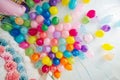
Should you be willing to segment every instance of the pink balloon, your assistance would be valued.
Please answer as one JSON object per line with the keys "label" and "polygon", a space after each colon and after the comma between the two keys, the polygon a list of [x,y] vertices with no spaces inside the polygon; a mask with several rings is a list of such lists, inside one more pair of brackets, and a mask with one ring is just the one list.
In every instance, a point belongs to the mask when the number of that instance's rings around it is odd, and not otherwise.
{"label": "pink balloon", "polygon": [[51,33],[53,33],[55,30],[55,26],[51,25],[52,26],[49,26],[48,32]]}
{"label": "pink balloon", "polygon": [[57,66],[57,69],[61,72],[65,71],[64,70],[64,66],[60,64],[60,65]]}
{"label": "pink balloon", "polygon": [[80,18],[80,14],[82,10],[83,6],[84,5],[78,4],[74,11],[72,11],[71,15],[74,21],[75,20]]}
{"label": "pink balloon", "polygon": [[33,28],[37,28],[38,24],[34,19],[32,22],[31,20],[31,27]]}
{"label": "pink balloon", "polygon": [[63,29],[66,30],[70,30],[72,27],[71,23],[64,23],[63,25]]}
{"label": "pink balloon", "polygon": [[94,52],[90,50],[89,50],[85,53],[88,58],[92,58],[94,56]]}
{"label": "pink balloon", "polygon": [[36,22],[39,24],[43,22],[44,21],[44,17],[40,15],[36,17]]}
{"label": "pink balloon", "polygon": [[60,23],[55,27],[57,31],[62,31],[63,29],[63,25],[64,24]]}
{"label": "pink balloon", "polygon": [[0,54],[2,54],[5,50],[6,49],[2,46],[0,46]]}
{"label": "pink balloon", "polygon": [[20,5],[19,5],[15,3],[10,0],[0,0],[0,14],[8,15],[13,16],[22,16],[24,13],[26,9],[24,6]]}
{"label": "pink balloon", "polygon": [[85,34],[83,37],[83,40],[87,43],[89,43],[94,40],[94,38],[92,34],[88,33],[89,34]]}
{"label": "pink balloon", "polygon": [[63,38],[67,38],[69,36],[69,32],[67,31],[62,31],[62,36]]}
{"label": "pink balloon", "polygon": [[40,54],[40,59],[41,59],[46,56],[47,56],[47,54],[43,52]]}
{"label": "pink balloon", "polygon": [[23,42],[19,44],[20,47],[24,49],[28,48],[29,47],[29,43],[27,42]]}
{"label": "pink balloon", "polygon": [[44,45],[50,45],[50,39],[49,38],[45,38],[44,41]]}

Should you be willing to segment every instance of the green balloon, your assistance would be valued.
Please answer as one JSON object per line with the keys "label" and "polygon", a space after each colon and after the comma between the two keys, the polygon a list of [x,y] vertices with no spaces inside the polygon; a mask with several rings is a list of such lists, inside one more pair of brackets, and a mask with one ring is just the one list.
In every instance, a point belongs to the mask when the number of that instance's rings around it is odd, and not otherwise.
{"label": "green balloon", "polygon": [[33,0],[26,0],[26,4],[31,8],[35,6],[35,4]]}
{"label": "green balloon", "polygon": [[57,25],[59,22],[59,18],[55,16],[55,17],[52,18],[52,24]]}
{"label": "green balloon", "polygon": [[30,47],[26,49],[25,52],[25,54],[28,56],[32,56],[30,55],[34,54],[34,51],[32,47],[31,49]]}
{"label": "green balloon", "polygon": [[39,61],[35,64],[35,68],[37,68],[37,69],[41,67],[42,66],[42,62],[40,61]]}
{"label": "green balloon", "polygon": [[43,23],[42,28],[43,31],[47,31],[48,30],[48,26],[44,24]]}
{"label": "green balloon", "polygon": [[28,27],[26,28],[30,28],[30,20],[24,20],[24,22],[23,26]]}
{"label": "green balloon", "polygon": [[86,16],[84,16],[81,21],[84,25],[85,24],[89,23],[89,18]]}
{"label": "green balloon", "polygon": [[12,29],[12,25],[9,23],[5,23],[0,27],[4,30],[7,31],[11,31]]}

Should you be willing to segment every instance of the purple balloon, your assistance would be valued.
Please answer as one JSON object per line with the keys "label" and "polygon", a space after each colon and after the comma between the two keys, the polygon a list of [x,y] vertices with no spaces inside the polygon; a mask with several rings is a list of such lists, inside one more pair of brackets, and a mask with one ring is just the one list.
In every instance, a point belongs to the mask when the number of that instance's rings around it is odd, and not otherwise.
{"label": "purple balloon", "polygon": [[49,52],[48,55],[51,59],[55,58],[55,54],[51,52]]}
{"label": "purple balloon", "polygon": [[88,51],[88,47],[86,45],[82,45],[81,48],[82,53],[83,52],[87,52]]}
{"label": "purple balloon", "polygon": [[49,4],[52,6],[56,6],[58,1],[56,0],[49,0]]}
{"label": "purple balloon", "polygon": [[49,46],[44,46],[43,48],[43,52],[47,52],[47,53],[51,51],[51,47]]}
{"label": "purple balloon", "polygon": [[108,25],[103,25],[101,29],[106,32],[110,31],[111,27]]}
{"label": "purple balloon", "polygon": [[32,20],[35,20],[37,16],[37,13],[35,12],[31,12],[29,15]]}
{"label": "purple balloon", "polygon": [[58,39],[59,38],[61,37],[61,32],[57,31],[56,30],[53,34],[53,37]]}

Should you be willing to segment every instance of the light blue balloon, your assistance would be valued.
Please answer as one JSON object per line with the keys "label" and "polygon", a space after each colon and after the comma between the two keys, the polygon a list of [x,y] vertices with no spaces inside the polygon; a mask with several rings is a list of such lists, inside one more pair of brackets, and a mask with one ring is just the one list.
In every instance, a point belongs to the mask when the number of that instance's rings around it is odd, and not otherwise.
{"label": "light blue balloon", "polygon": [[23,63],[19,63],[17,66],[17,69],[20,73],[25,72],[25,68]]}
{"label": "light blue balloon", "polygon": [[36,49],[37,52],[42,52],[43,48],[42,46],[37,46]]}
{"label": "light blue balloon", "polygon": [[58,42],[60,46],[61,45],[65,45],[66,44],[66,40],[64,38],[60,38]]}
{"label": "light blue balloon", "polygon": [[20,30],[21,34],[26,35],[28,32],[28,28],[27,28],[23,26],[23,28],[22,26]]}
{"label": "light blue balloon", "polygon": [[79,56],[78,56],[81,60],[85,59],[86,56],[85,55],[82,51],[79,51]]}
{"label": "light blue balloon", "polygon": [[64,52],[66,50],[66,46],[64,45],[59,45],[59,51]]}
{"label": "light blue balloon", "polygon": [[20,79],[18,80],[28,80],[28,77],[26,73],[21,73],[20,75]]}

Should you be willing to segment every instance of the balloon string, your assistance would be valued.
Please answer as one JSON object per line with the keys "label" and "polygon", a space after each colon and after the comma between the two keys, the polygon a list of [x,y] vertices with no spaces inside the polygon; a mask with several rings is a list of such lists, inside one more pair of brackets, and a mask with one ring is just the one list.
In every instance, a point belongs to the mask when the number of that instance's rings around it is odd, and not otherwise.
{"label": "balloon string", "polygon": [[93,80],[88,70],[87,69],[81,61],[79,58],[79,61],[80,63],[87,73],[89,77],[89,80]]}

